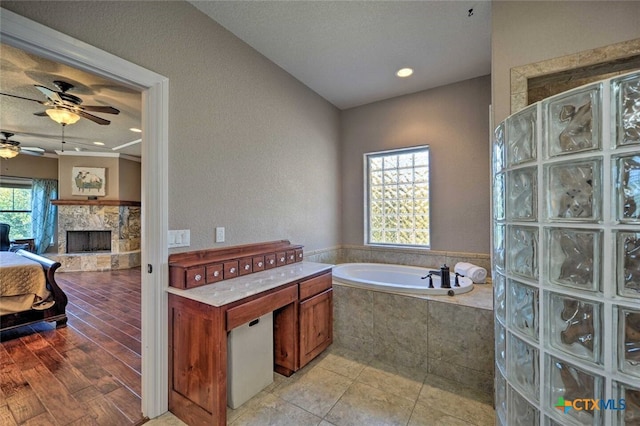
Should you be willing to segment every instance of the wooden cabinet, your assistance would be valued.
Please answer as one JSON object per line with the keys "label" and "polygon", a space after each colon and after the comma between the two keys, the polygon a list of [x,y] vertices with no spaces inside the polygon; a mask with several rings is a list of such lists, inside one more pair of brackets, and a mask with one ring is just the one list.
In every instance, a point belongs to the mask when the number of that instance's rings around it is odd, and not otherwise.
{"label": "wooden cabinet", "polygon": [[[300,283],[299,326],[299,368],[303,367],[328,347],[333,342],[333,300],[332,277],[330,273]],[[308,296],[304,301],[303,296]]]}

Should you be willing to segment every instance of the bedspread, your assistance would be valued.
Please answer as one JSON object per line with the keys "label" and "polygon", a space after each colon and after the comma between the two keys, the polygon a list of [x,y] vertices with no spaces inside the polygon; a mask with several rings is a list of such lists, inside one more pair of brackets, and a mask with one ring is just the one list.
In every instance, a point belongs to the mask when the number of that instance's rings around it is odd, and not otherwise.
{"label": "bedspread", "polygon": [[42,266],[38,263],[12,252],[0,252],[0,297],[0,314],[16,312],[33,308],[42,309],[42,302],[48,299],[50,294],[46,287],[46,278]]}

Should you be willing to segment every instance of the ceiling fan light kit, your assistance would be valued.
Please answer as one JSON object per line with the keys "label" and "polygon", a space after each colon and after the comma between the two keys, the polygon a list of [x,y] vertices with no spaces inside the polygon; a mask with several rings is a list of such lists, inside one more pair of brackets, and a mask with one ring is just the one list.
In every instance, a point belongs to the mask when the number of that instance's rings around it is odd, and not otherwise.
{"label": "ceiling fan light kit", "polygon": [[71,111],[63,109],[52,108],[45,111],[48,116],[54,121],[64,126],[66,125],[73,124],[80,120],[80,116]]}
{"label": "ceiling fan light kit", "polygon": [[1,146],[0,149],[0,157],[4,159],[10,159],[15,157],[19,154],[20,150],[20,148],[16,146]]}

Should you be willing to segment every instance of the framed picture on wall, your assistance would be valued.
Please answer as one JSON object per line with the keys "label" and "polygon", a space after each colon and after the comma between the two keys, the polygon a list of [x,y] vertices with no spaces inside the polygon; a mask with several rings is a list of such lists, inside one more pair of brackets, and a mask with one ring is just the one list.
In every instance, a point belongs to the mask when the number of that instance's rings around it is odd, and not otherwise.
{"label": "framed picture on wall", "polygon": [[106,196],[106,187],[105,168],[83,167],[72,167],[72,195],[89,196]]}

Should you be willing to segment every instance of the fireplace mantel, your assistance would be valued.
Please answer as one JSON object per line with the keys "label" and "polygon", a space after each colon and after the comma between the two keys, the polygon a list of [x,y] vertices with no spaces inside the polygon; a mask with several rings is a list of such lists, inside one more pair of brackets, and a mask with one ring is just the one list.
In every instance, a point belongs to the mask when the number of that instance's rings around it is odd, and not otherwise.
{"label": "fireplace mantel", "polygon": [[114,200],[91,200],[71,199],[69,200],[51,200],[52,205],[60,205],[64,206],[77,205],[102,206],[121,206],[140,207],[142,202],[136,201]]}

